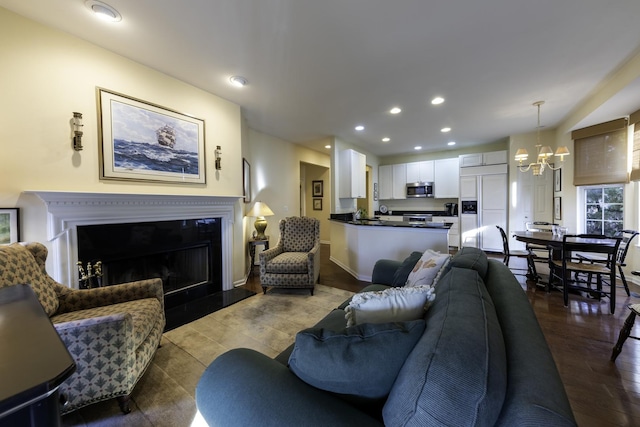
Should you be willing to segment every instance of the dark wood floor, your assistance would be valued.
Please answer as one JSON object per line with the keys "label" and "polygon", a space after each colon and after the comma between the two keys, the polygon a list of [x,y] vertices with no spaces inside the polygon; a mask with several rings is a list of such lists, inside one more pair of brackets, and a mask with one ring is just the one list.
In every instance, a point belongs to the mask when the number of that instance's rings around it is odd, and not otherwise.
{"label": "dark wood floor", "polygon": [[[615,315],[609,314],[607,299],[599,301],[576,295],[570,295],[569,307],[564,308],[561,292],[548,293],[525,280],[523,276],[517,276],[534,310],[549,345],[568,394],[578,425],[583,426],[640,426],[640,341],[628,339],[615,363],[610,362],[611,351],[629,311],[626,307],[631,303],[640,303],[640,297],[627,297],[623,288],[618,288]],[[357,292],[370,283],[357,280],[329,260],[330,247],[323,244],[321,256],[321,284]],[[261,292],[257,266],[254,275],[244,287],[257,292]],[[630,283],[632,293],[640,293],[640,287]],[[640,336],[640,319],[634,332]],[[511,267],[518,267],[517,260],[511,260]]]}

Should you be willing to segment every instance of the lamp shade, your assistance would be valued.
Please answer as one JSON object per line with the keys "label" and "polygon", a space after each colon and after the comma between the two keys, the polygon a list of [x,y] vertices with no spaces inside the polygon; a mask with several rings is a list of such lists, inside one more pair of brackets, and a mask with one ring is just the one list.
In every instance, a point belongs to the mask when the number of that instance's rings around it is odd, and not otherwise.
{"label": "lamp shade", "polygon": [[570,153],[567,147],[566,146],[562,146],[557,149],[555,153],[555,156],[560,156],[560,160],[563,161],[565,155],[570,155]]}
{"label": "lamp shade", "polygon": [[545,159],[553,155],[553,152],[550,146],[543,146],[540,150],[538,155],[539,155],[540,158],[545,158]]}
{"label": "lamp shade", "polygon": [[523,148],[519,148],[516,153],[515,156],[515,160],[521,162],[527,159],[528,158],[528,154],[527,150]]}
{"label": "lamp shade", "polygon": [[260,201],[255,203],[251,210],[248,212],[246,216],[258,217],[273,216],[274,214],[272,210],[266,205],[266,203]]}

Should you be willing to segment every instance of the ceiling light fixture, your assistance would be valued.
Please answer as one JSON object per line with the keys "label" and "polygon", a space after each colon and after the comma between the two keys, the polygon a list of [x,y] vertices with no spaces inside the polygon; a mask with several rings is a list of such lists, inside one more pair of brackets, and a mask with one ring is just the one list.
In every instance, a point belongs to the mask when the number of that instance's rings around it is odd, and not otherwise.
{"label": "ceiling light fixture", "polygon": [[441,129],[442,134],[443,133],[446,133],[451,131],[451,128],[449,127],[445,127]]}
{"label": "ceiling light fixture", "polygon": [[382,137],[382,142],[389,142],[390,140],[390,138],[388,137],[384,137],[383,139]]}
{"label": "ceiling light fixture", "polygon": [[447,143],[448,146],[452,146],[456,144],[456,143],[455,141],[451,141]]}
{"label": "ceiling light fixture", "polygon": [[331,145],[325,145],[326,150],[327,149],[330,149],[331,147]]}
{"label": "ceiling light fixture", "polygon": [[356,131],[360,131],[364,130],[364,126],[363,125],[359,125],[355,127],[355,129]]}
{"label": "ceiling light fixture", "polygon": [[432,99],[431,102],[432,105],[439,105],[443,103],[445,101],[444,98],[440,97],[436,97]]}
{"label": "ceiling light fixture", "polygon": [[390,111],[391,114],[399,114],[402,110],[398,107],[393,107]]}
{"label": "ceiling light fixture", "polygon": [[415,145],[414,150],[421,150],[422,148],[422,146],[416,146]]}
{"label": "ceiling light fixture", "polygon": [[230,83],[234,86],[241,88],[247,85],[248,83],[247,79],[241,76],[235,75],[229,78]]}
{"label": "ceiling light fixture", "polygon": [[122,20],[122,17],[118,11],[111,6],[103,2],[96,0],[87,0],[84,5],[95,14],[99,18],[106,21],[111,22],[118,22]]}
{"label": "ceiling light fixture", "polygon": [[[531,169],[534,176],[541,176],[546,167],[552,170],[557,170],[561,168],[561,165],[554,168],[552,164],[548,163],[548,159],[554,154],[552,150],[549,146],[542,146],[540,142],[540,108],[544,101],[538,101],[532,104],[537,107],[537,142],[536,147],[538,151],[536,162],[531,163],[525,168],[522,164],[528,157],[528,153],[526,149],[520,148],[516,151],[515,160],[518,161],[518,169],[523,173],[528,171]],[[566,146],[561,146],[556,150],[555,155],[560,157],[560,162],[564,162],[564,156],[571,154]]]}

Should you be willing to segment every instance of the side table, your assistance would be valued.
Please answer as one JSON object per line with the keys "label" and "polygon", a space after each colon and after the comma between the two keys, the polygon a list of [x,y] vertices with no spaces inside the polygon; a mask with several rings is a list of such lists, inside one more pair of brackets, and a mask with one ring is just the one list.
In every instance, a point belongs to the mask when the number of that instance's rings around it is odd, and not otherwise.
{"label": "side table", "polygon": [[253,239],[249,240],[249,252],[251,261],[250,268],[249,277],[253,276],[253,272],[255,265],[255,256],[256,246],[260,245],[264,246],[264,250],[269,250],[269,238],[267,235],[265,239]]}

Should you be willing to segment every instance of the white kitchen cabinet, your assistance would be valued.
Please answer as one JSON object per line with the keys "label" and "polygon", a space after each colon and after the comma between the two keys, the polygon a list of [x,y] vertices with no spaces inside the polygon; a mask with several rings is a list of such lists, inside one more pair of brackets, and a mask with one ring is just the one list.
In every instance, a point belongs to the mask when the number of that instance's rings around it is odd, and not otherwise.
{"label": "white kitchen cabinet", "polygon": [[480,189],[479,210],[479,224],[481,225],[480,248],[486,251],[502,252],[503,248],[501,235],[496,225],[507,231],[507,197],[508,181],[507,174],[491,174],[491,175],[478,176]]}
{"label": "white kitchen cabinet", "polygon": [[460,179],[459,170],[459,158],[452,158],[448,159],[439,159],[434,161],[434,198],[459,198],[459,183]]}
{"label": "white kitchen cabinet", "polygon": [[340,157],[339,173],[340,177],[339,190],[339,198],[366,198],[366,156],[352,149],[342,150]]}
{"label": "white kitchen cabinet", "polygon": [[448,216],[435,216],[432,218],[432,222],[445,222],[452,223],[451,227],[448,234],[448,243],[450,247],[460,248],[460,222],[459,217],[455,216],[450,217]]}
{"label": "white kitchen cabinet", "polygon": [[429,182],[434,182],[434,161],[421,161],[419,162],[412,162],[406,164],[406,183]]}
{"label": "white kitchen cabinet", "polygon": [[476,166],[482,166],[500,164],[504,164],[508,162],[507,154],[507,150],[502,150],[498,151],[489,152],[481,153],[465,154],[459,156],[459,166],[460,168]]}
{"label": "white kitchen cabinet", "polygon": [[392,166],[392,199],[406,199],[406,164],[396,164]]}
{"label": "white kitchen cabinet", "polygon": [[379,167],[378,174],[378,196],[380,200],[388,200],[393,198],[393,165],[384,165]]}
{"label": "white kitchen cabinet", "polygon": [[470,176],[459,176],[460,190],[459,192],[461,200],[478,200],[477,183],[477,175],[472,175]]}

